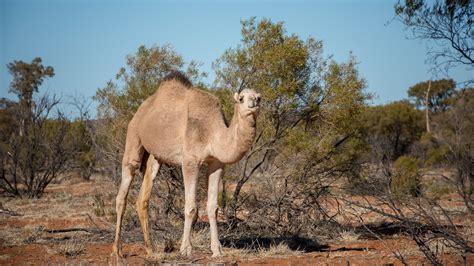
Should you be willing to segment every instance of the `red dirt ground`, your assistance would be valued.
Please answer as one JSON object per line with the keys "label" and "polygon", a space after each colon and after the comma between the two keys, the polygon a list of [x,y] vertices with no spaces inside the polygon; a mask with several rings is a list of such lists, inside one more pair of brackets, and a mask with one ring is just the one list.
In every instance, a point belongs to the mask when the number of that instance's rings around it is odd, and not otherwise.
{"label": "red dirt ground", "polygon": [[[94,204],[93,195],[99,191],[104,194],[110,208],[116,192],[116,187],[112,182],[98,178],[90,182],[78,180],[62,184],[53,184],[49,187],[45,196],[39,200],[17,199],[4,197],[0,198],[3,208],[20,214],[19,217],[0,213],[0,264],[40,264],[51,263],[94,264],[117,263],[110,256],[114,224],[107,216],[98,217],[94,211]],[[158,261],[147,257],[142,242],[138,241],[131,243],[124,244],[124,253],[126,257],[120,262],[130,264],[143,264],[164,261],[174,263],[184,263],[205,264],[209,263],[231,265],[392,265],[403,265],[393,254],[391,250],[400,250],[410,265],[429,265],[414,243],[405,237],[399,236],[394,237],[383,241],[373,240],[336,241],[324,243],[327,247],[315,252],[305,253],[274,255],[258,252],[250,254],[235,249],[225,248],[226,256],[216,259],[211,259],[211,252],[207,249],[198,249],[193,257],[184,259],[175,254]],[[62,246],[69,241],[89,239],[93,236],[94,241],[86,241],[79,255],[75,256],[66,256],[61,253]],[[474,265],[474,255],[469,255],[465,262],[455,254],[447,254],[442,257],[444,265]],[[78,228],[106,231],[105,236],[94,236],[93,232],[73,232],[59,233],[50,230]]]}
{"label": "red dirt ground", "polygon": [[[219,259],[210,259],[210,253],[199,253],[194,255],[192,259],[184,259],[174,262],[181,263],[207,264],[209,263],[231,265],[345,265],[404,265],[388,252],[385,247],[376,241],[365,241],[356,244],[342,245],[333,244],[331,247],[332,251],[304,253],[297,256],[257,257],[226,256]],[[91,263],[95,264],[116,263],[110,256],[111,244],[103,244],[95,243],[87,245],[85,253],[74,258],[67,258],[61,255],[49,253],[53,245],[44,245],[34,244],[0,248],[0,264],[4,265],[9,264],[33,264],[56,263],[67,263],[78,264]],[[124,253],[126,257],[121,262],[129,264],[143,264],[155,261],[147,258],[145,251],[142,247],[141,243],[124,245]],[[474,256],[469,256],[465,264],[460,257],[447,255],[442,258],[444,265],[474,265]],[[410,265],[429,265],[429,263],[420,255],[405,256]],[[358,251],[340,251],[344,248],[349,249],[368,249],[369,251],[364,250]]]}

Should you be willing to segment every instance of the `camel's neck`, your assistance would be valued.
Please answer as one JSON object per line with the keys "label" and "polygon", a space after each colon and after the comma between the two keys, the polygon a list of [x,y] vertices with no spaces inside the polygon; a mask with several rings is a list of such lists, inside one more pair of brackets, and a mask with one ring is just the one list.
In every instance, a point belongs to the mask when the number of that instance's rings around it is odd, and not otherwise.
{"label": "camel's neck", "polygon": [[223,123],[216,131],[215,138],[212,145],[214,156],[223,163],[228,164],[234,163],[240,160],[250,148],[254,140],[256,129],[256,122],[254,116],[246,117],[240,117],[237,104],[234,109],[234,114],[230,126],[228,127]]}

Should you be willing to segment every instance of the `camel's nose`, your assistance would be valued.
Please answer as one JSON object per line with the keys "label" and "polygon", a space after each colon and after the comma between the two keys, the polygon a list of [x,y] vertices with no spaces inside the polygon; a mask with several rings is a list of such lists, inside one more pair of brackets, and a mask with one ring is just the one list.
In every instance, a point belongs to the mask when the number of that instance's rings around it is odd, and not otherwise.
{"label": "camel's nose", "polygon": [[254,108],[258,106],[260,104],[254,99],[252,100],[250,100],[248,106],[250,108]]}
{"label": "camel's nose", "polygon": [[259,106],[260,104],[260,99],[258,96],[257,98],[253,98],[250,100],[249,101],[248,107],[250,108],[254,108]]}

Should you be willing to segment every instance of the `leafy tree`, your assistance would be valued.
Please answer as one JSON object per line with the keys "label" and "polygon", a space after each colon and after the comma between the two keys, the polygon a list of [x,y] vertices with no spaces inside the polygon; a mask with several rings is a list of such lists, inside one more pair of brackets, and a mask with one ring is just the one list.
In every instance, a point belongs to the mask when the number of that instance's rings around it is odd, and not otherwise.
{"label": "leafy tree", "polygon": [[372,148],[372,153],[378,160],[387,161],[394,161],[399,157],[408,153],[410,146],[420,138],[422,131],[422,117],[420,111],[416,110],[411,104],[406,101],[401,101],[383,105],[368,108],[362,117],[365,130],[364,136],[367,142]]}
{"label": "leafy tree", "polygon": [[447,109],[449,105],[450,97],[454,94],[456,85],[452,79],[443,79],[441,80],[420,82],[409,88],[408,95],[413,98],[417,107],[425,106],[425,114],[426,130],[429,134],[430,130],[431,132],[430,113],[435,115],[438,113]]}
{"label": "leafy tree", "polygon": [[[428,54],[429,58],[435,67],[443,66],[447,69],[455,66],[462,65],[471,70],[474,66],[474,40],[473,36],[474,28],[474,1],[470,0],[437,0],[433,3],[422,0],[407,0],[399,1],[395,6],[395,13],[397,17],[411,32],[413,38],[430,41],[437,45],[429,50]],[[473,82],[472,79],[467,82]]]}
{"label": "leafy tree", "polygon": [[17,109],[20,122],[20,130],[19,134],[23,134],[29,125],[33,110],[33,93],[38,92],[38,88],[43,82],[45,78],[52,77],[54,76],[54,69],[50,66],[43,66],[41,58],[38,57],[33,59],[31,63],[27,63],[22,61],[15,61],[7,65],[9,72],[13,77],[10,87],[9,92],[12,92],[18,96],[19,100],[19,108]]}
{"label": "leafy tree", "polygon": [[[118,117],[123,117],[128,120],[132,117],[134,113],[138,108],[142,101],[152,94],[156,89],[163,77],[172,70],[181,68],[183,65],[183,59],[168,46],[147,48],[144,46],[140,46],[136,54],[127,56],[127,68],[123,67],[120,69],[115,78],[116,82],[109,81],[105,87],[98,90],[94,99],[99,102],[99,117],[103,118]],[[123,84],[123,88],[118,87]]]}
{"label": "leafy tree", "polygon": [[[443,111],[446,111],[450,104],[449,100],[455,92],[456,83],[451,79],[442,79],[440,80],[430,81],[426,81],[420,82],[410,87],[408,91],[408,95],[413,99],[417,107],[425,107],[426,105],[425,101],[428,100],[428,108],[431,113],[436,114]],[[430,89],[428,93],[428,88]]]}
{"label": "leafy tree", "polygon": [[33,59],[31,63],[27,63],[22,61],[15,61],[7,65],[10,73],[13,77],[13,79],[11,83],[9,92],[13,92],[18,96],[21,105],[25,106],[26,108],[31,109],[32,107],[32,101],[33,93],[38,91],[39,86],[42,84],[45,78],[52,77],[54,76],[54,69],[50,66],[43,66],[41,58],[38,57]]}
{"label": "leafy tree", "polygon": [[[235,48],[228,49],[214,64],[217,86],[228,91],[236,91],[240,88],[251,88],[261,92],[263,100],[256,141],[247,155],[241,162],[227,171],[226,178],[234,178],[237,184],[229,203],[225,208],[228,219],[232,225],[240,206],[244,205],[246,196],[241,196],[242,187],[258,173],[265,174],[290,163],[293,167],[280,173],[286,177],[276,183],[283,182],[295,192],[303,187],[315,193],[320,190],[316,176],[326,173],[330,176],[337,176],[351,168],[350,161],[354,159],[359,142],[357,140],[358,125],[352,122],[353,117],[362,111],[367,96],[364,92],[365,81],[359,77],[356,60],[352,55],[346,63],[338,63],[323,56],[323,43],[312,38],[303,41],[298,36],[287,34],[282,22],[275,23],[267,19],[257,21],[254,17],[242,22],[242,42]],[[276,217],[272,222],[280,226],[283,233],[294,230],[292,222],[285,224],[280,218],[290,214],[282,214],[280,206],[274,206],[274,202],[290,202],[294,199],[288,191],[283,200],[269,199],[267,203],[275,209],[265,207],[265,211],[278,210],[279,213],[266,213],[261,215]],[[271,165],[267,170],[263,165]],[[303,212],[292,215],[303,215]]]}

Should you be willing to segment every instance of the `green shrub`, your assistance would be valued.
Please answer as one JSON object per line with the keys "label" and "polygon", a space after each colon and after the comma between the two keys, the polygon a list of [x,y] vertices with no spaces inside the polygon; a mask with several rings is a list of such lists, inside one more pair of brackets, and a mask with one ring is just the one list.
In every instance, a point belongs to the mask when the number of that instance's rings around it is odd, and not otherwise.
{"label": "green shrub", "polygon": [[441,182],[434,182],[428,186],[427,191],[429,198],[436,200],[440,198],[444,195],[448,194],[452,191],[451,190],[448,184]]}
{"label": "green shrub", "polygon": [[419,195],[421,186],[420,181],[420,176],[419,159],[407,156],[400,156],[395,162],[393,168],[394,168],[391,186],[392,193],[396,194],[398,196],[413,196],[415,197]]}

